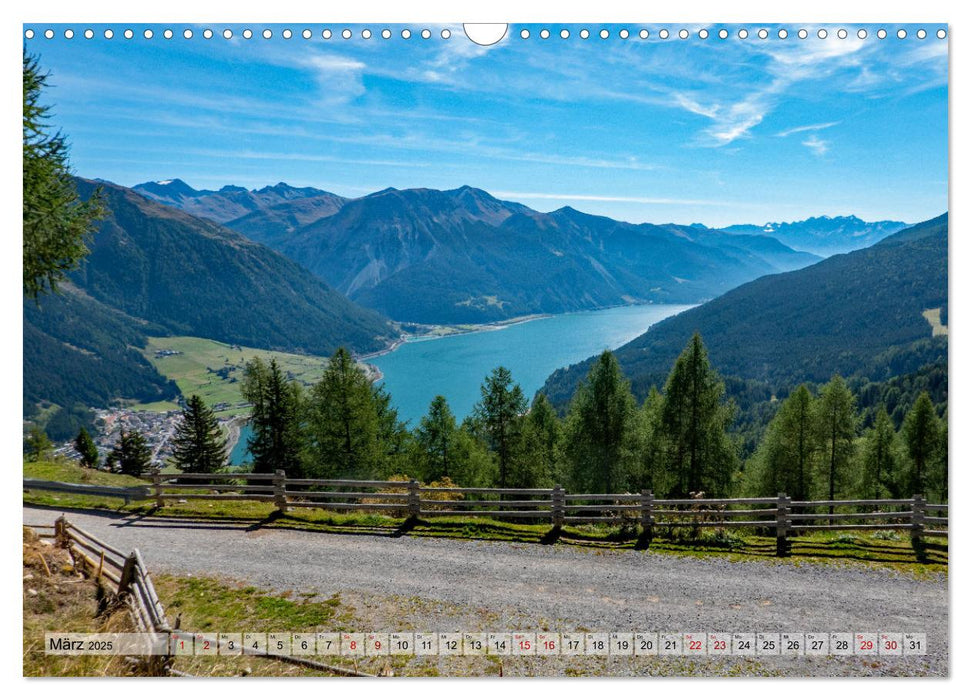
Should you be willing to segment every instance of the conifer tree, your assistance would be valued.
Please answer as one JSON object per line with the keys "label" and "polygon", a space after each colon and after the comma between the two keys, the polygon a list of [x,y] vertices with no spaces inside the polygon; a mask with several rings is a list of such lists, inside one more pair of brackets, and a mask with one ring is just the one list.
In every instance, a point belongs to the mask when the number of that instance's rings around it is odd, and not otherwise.
{"label": "conifer tree", "polygon": [[774,495],[780,491],[785,492],[795,500],[805,500],[809,498],[813,474],[813,461],[819,447],[814,424],[814,398],[806,385],[801,385],[781,403],[769,426],[755,457],[753,467],[759,471],[754,483],[750,489],[755,496]]}
{"label": "conifer tree", "polygon": [[664,458],[666,447],[661,422],[664,400],[656,386],[652,385],[639,413],[639,427],[640,477],[639,481],[641,488],[650,489],[658,493],[667,493],[673,485],[664,470]]}
{"label": "conifer tree", "polygon": [[928,393],[923,391],[905,418],[902,430],[911,465],[906,481],[909,494],[924,494],[927,484],[928,469],[933,463],[936,455],[940,448],[940,422]]}
{"label": "conifer tree", "polygon": [[436,481],[444,477],[455,478],[458,457],[459,428],[444,396],[438,395],[431,402],[428,413],[421,420],[415,434],[415,445],[418,456],[419,473],[423,481],[428,482]]}
{"label": "conifer tree", "polygon": [[519,486],[526,488],[542,487],[563,482],[564,478],[561,467],[561,449],[562,427],[554,409],[545,394],[539,393],[535,398],[526,418],[524,429],[524,438],[526,445],[524,456],[519,462],[515,483]]}
{"label": "conifer tree", "polygon": [[515,468],[514,462],[522,456],[522,440],[523,416],[528,404],[520,386],[513,383],[510,371],[504,367],[500,366],[493,370],[480,387],[481,399],[474,408],[473,412],[483,429],[491,450],[495,455],[498,467],[498,486],[504,489],[510,482],[511,473]]}
{"label": "conifer tree", "polygon": [[862,495],[867,498],[892,498],[900,495],[896,481],[898,468],[897,449],[897,436],[892,422],[883,403],[878,408],[873,427],[866,433],[862,468]]}
{"label": "conifer tree", "polygon": [[246,444],[253,459],[253,472],[258,473],[272,473],[280,468],[289,476],[294,477],[306,476],[301,454],[305,446],[302,419],[302,395],[298,384],[288,381],[274,358],[267,364],[257,357],[245,365],[241,394],[252,404],[250,423],[252,435]]}
{"label": "conifer tree", "polygon": [[310,452],[316,468],[324,475],[345,478],[366,478],[375,476],[383,470],[385,457],[380,439],[381,423],[376,397],[368,377],[345,348],[341,347],[334,353],[321,379],[311,390],[309,413]]}
{"label": "conifer tree", "polygon": [[[828,500],[834,500],[842,484],[846,479],[848,466],[852,457],[858,421],[856,410],[856,399],[841,376],[837,374],[821,389],[815,412],[816,433],[821,445],[820,467],[823,480],[827,487]],[[834,510],[831,505],[830,512]]]}
{"label": "conifer tree", "polygon": [[667,447],[665,467],[676,483],[672,492],[681,497],[704,490],[707,496],[726,495],[738,461],[737,450],[727,431],[734,417],[734,406],[724,402],[724,385],[716,371],[712,368],[700,335],[696,332],[685,349],[677,359],[665,386],[661,420],[661,428]]}
{"label": "conifer tree", "polygon": [[173,461],[180,470],[191,473],[215,473],[222,470],[227,461],[226,440],[219,426],[214,413],[198,395],[192,395],[188,400],[176,429],[173,441]]}
{"label": "conifer tree", "polygon": [[81,427],[74,441],[74,446],[80,457],[80,462],[83,467],[92,468],[98,467],[99,455],[96,445],[87,430],[83,427]]}
{"label": "conifer tree", "polygon": [[128,431],[122,430],[118,442],[109,454],[106,461],[110,468],[131,476],[140,476],[151,469],[152,454],[143,435],[138,431]]}
{"label": "conifer tree", "polygon": [[384,477],[407,470],[408,453],[412,436],[405,423],[399,419],[397,410],[392,404],[392,398],[383,386],[371,383],[372,398],[377,416],[377,436],[376,475]]}
{"label": "conifer tree", "polygon": [[43,90],[47,87],[48,75],[41,71],[36,58],[23,53],[23,292],[34,299],[45,292],[55,291],[68,272],[75,269],[88,251],[85,243],[96,221],[105,215],[100,189],[86,203],[80,200],[70,173],[67,143],[63,135],[49,125],[50,109],[41,103]]}
{"label": "conifer tree", "polygon": [[941,419],[940,424],[941,428],[940,433],[939,449],[937,455],[937,467],[934,473],[933,483],[936,491],[939,495],[942,503],[947,503],[948,499],[948,455],[949,451],[948,434],[948,423],[947,408]]}
{"label": "conifer tree", "polygon": [[30,427],[27,434],[24,439],[24,456],[27,461],[32,462],[42,461],[48,458],[52,449],[52,443],[44,430],[37,425]]}
{"label": "conifer tree", "polygon": [[564,442],[571,469],[571,489],[601,493],[613,493],[631,487],[637,473],[637,418],[636,403],[631,392],[629,383],[623,376],[615,356],[610,351],[604,351],[593,365],[571,401],[566,421]]}

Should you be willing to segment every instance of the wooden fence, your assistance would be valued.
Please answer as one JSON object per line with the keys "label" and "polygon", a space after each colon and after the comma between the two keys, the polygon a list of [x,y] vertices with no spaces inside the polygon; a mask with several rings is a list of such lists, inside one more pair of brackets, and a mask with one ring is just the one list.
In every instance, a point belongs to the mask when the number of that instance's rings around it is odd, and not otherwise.
{"label": "wooden fence", "polygon": [[[213,637],[179,630],[170,626],[147,569],[138,550],[134,550],[128,555],[76,526],[61,515],[54,523],[54,539],[58,545],[68,549],[75,567],[90,577],[108,581],[113,584],[111,592],[128,605],[139,632],[166,635],[166,653],[130,659],[150,675],[170,674],[184,676],[188,675],[171,669],[174,656],[169,645],[170,640],[175,643],[184,638],[196,643],[209,643],[214,649],[218,648],[219,640]],[[338,675],[368,677],[372,675],[352,669],[323,663],[306,658],[275,654],[270,650],[255,652],[244,648],[243,653],[270,657],[276,660],[330,672]]]}
{"label": "wooden fence", "polygon": [[272,503],[281,512],[303,507],[342,512],[375,512],[413,520],[449,516],[487,517],[503,520],[549,523],[557,531],[565,525],[600,523],[626,526],[638,531],[641,542],[648,546],[657,531],[685,528],[748,528],[776,535],[778,555],[789,554],[789,537],[812,531],[885,530],[909,531],[916,546],[924,536],[947,537],[947,504],[928,504],[921,494],[908,499],[875,499],[794,501],[783,492],[774,497],[657,499],[651,491],[612,494],[568,493],[560,486],[544,489],[429,487],[414,481],[377,481],[287,478],[283,470],[270,474],[154,474],[151,492],[158,508],[177,500],[240,500]]}
{"label": "wooden fence", "polygon": [[[113,586],[112,594],[128,605],[133,620],[139,632],[169,634],[172,630],[143,560],[137,549],[127,554],[74,525],[61,515],[54,523],[54,536],[56,543],[69,551],[75,568],[94,578],[109,581]],[[160,675],[168,672],[171,665],[171,655],[149,655],[134,661],[151,675]]]}
{"label": "wooden fence", "polygon": [[42,480],[24,477],[23,482],[23,490],[40,490],[90,496],[108,496],[123,499],[126,504],[134,500],[144,500],[150,497],[149,486],[142,486],[122,487],[105,485],[81,484]]}

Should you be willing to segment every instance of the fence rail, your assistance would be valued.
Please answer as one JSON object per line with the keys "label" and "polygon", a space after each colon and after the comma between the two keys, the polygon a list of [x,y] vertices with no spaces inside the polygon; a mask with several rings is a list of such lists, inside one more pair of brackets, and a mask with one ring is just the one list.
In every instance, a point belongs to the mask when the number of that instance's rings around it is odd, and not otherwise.
{"label": "fence rail", "polygon": [[[110,581],[114,586],[113,594],[127,605],[133,621],[140,632],[169,634],[171,628],[142,557],[137,549],[127,554],[71,523],[62,515],[54,523],[54,538],[57,544],[67,549],[76,568],[94,578]],[[173,660],[169,654],[136,659],[152,675],[167,673]]]}
{"label": "fence rail", "polygon": [[[640,540],[648,546],[656,530],[684,528],[747,528],[776,534],[778,555],[786,556],[790,549],[790,536],[815,531],[891,530],[909,531],[916,546],[922,536],[947,537],[947,504],[928,504],[920,494],[908,499],[858,499],[795,501],[782,492],[774,497],[723,498],[655,498],[651,491],[636,493],[567,493],[560,485],[547,489],[536,488],[428,487],[416,481],[397,481],[289,478],[281,470],[273,474],[200,474],[154,475],[151,491],[159,508],[174,499],[230,499],[272,501],[280,511],[296,508],[379,512],[415,520],[451,516],[485,517],[518,521],[548,521],[556,530],[565,525],[608,524],[640,527]],[[849,512],[830,512],[848,508]]]}
{"label": "fence rail", "polygon": [[195,500],[272,502],[279,511],[310,508],[348,512],[376,512],[415,521],[425,518],[456,516],[549,522],[557,533],[564,525],[609,524],[638,529],[641,544],[648,547],[658,529],[697,528],[746,528],[776,535],[778,555],[788,555],[791,536],[815,531],[892,530],[908,531],[916,547],[921,545],[921,537],[948,537],[948,504],[928,504],[922,495],[891,499],[793,500],[783,492],[774,497],[721,498],[655,498],[651,490],[638,493],[567,493],[561,486],[538,488],[428,487],[415,480],[403,481],[289,478],[280,470],[272,474],[209,473],[153,474],[151,486],[126,488],[63,484],[24,479],[24,489],[40,488],[153,500],[159,509],[172,502]]}
{"label": "fence rail", "polygon": [[113,486],[86,484],[78,484],[43,480],[24,477],[23,482],[23,490],[41,490],[82,495],[107,496],[124,499],[126,504],[133,500],[144,500],[150,497],[150,488],[146,486],[120,487]]}
{"label": "fence rail", "polygon": [[[200,641],[208,641],[213,648],[218,648],[218,641],[215,637],[178,631],[170,625],[145,564],[137,548],[128,555],[78,527],[61,515],[53,525],[55,542],[68,550],[75,567],[90,577],[109,580],[115,585],[113,593],[128,605],[133,620],[140,632],[174,635],[190,635]],[[275,654],[267,650],[256,654],[287,663],[305,666],[347,676],[372,676],[358,670],[322,663],[311,659]],[[168,653],[134,659],[153,675],[165,673],[182,676],[188,675],[171,669],[174,657],[169,648]],[[248,654],[255,653],[245,649]]]}

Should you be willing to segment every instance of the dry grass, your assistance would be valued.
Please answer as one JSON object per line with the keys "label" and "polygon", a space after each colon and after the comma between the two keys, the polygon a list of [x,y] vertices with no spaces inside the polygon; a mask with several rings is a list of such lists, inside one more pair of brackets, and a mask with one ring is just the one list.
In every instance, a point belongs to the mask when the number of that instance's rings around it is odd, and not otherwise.
{"label": "dry grass", "polygon": [[76,656],[47,655],[44,651],[44,632],[100,633],[136,631],[126,608],[116,608],[99,612],[100,591],[98,582],[84,577],[74,569],[66,551],[41,541],[33,530],[25,527],[23,546],[23,671],[25,676],[45,677],[112,676],[130,676],[134,673],[121,657],[88,655]]}

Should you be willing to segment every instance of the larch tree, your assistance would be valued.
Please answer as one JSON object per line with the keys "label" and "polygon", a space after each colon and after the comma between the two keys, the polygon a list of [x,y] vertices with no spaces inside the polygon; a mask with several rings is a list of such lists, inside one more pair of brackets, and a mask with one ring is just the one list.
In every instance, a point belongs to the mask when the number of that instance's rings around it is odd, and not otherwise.
{"label": "larch tree", "polygon": [[676,361],[664,388],[664,401],[661,414],[661,428],[667,447],[664,466],[675,483],[673,493],[681,497],[704,491],[707,496],[726,495],[738,463],[737,448],[727,431],[734,417],[734,406],[724,400],[724,384],[710,363],[706,349],[699,334],[695,333]]}
{"label": "larch tree", "polygon": [[566,458],[571,468],[570,488],[601,493],[613,493],[631,487],[638,471],[637,456],[637,407],[628,381],[623,375],[616,357],[610,351],[604,351],[592,366],[587,376],[578,388],[571,402],[566,420],[564,443]]}
{"label": "larch tree", "polygon": [[795,500],[805,500],[809,498],[813,474],[813,460],[819,450],[814,421],[814,399],[807,385],[801,385],[780,404],[776,414],[770,422],[754,460],[753,468],[757,470],[756,483],[749,487],[755,496],[774,495],[780,491],[785,492]]}
{"label": "larch tree", "polygon": [[106,215],[100,190],[87,201],[80,201],[70,170],[68,145],[64,136],[50,125],[50,108],[42,103],[44,89],[48,87],[48,75],[41,70],[37,58],[24,52],[23,60],[23,293],[32,298],[57,290],[58,286],[89,252],[86,243],[97,221]]}
{"label": "larch tree", "polygon": [[420,477],[426,482],[436,481],[444,477],[455,478],[458,458],[459,440],[459,428],[444,396],[438,395],[431,402],[428,412],[421,420],[415,432],[415,447]]}
{"label": "larch tree", "polygon": [[46,433],[41,427],[35,425],[31,426],[24,438],[23,447],[24,458],[30,462],[37,462],[45,460],[50,456],[53,446],[50,439]]}
{"label": "larch tree", "polygon": [[933,404],[928,393],[924,391],[920,395],[906,416],[902,429],[903,435],[911,465],[906,481],[910,494],[924,494],[927,486],[928,471],[933,464],[940,447],[940,423]]}
{"label": "larch tree", "polygon": [[848,477],[848,469],[853,453],[858,421],[856,410],[856,399],[841,376],[837,374],[821,389],[816,405],[815,416],[816,435],[821,445],[821,457],[819,464],[822,478],[827,487],[828,500],[834,500],[837,494]]}
{"label": "larch tree", "polygon": [[561,423],[552,405],[545,394],[539,393],[535,398],[527,415],[524,430],[526,445],[525,455],[521,463],[520,475],[516,483],[526,488],[541,487],[563,482],[561,449],[562,431]]}
{"label": "larch tree", "polygon": [[639,430],[640,476],[639,481],[642,488],[653,490],[658,493],[665,493],[670,489],[671,485],[664,471],[664,457],[666,448],[661,423],[664,399],[656,386],[652,386],[639,412]]}
{"label": "larch tree", "polygon": [[498,468],[498,486],[504,489],[510,482],[511,473],[515,467],[514,462],[522,456],[522,445],[523,417],[528,404],[520,386],[514,383],[510,372],[506,367],[498,366],[487,376],[480,388],[480,400],[473,409],[473,413],[481,426],[490,449],[495,456]]}
{"label": "larch tree", "polygon": [[311,389],[308,415],[310,442],[309,450],[316,467],[327,477],[367,479],[382,472],[385,457],[380,439],[381,423],[378,404],[371,382],[362,368],[358,366],[348,350],[340,346],[331,358],[319,382]]}
{"label": "larch tree", "polygon": [[899,497],[898,480],[898,461],[897,434],[885,406],[881,404],[878,409],[873,426],[866,432],[864,445],[861,475],[862,481],[861,490],[865,497],[877,499]]}

